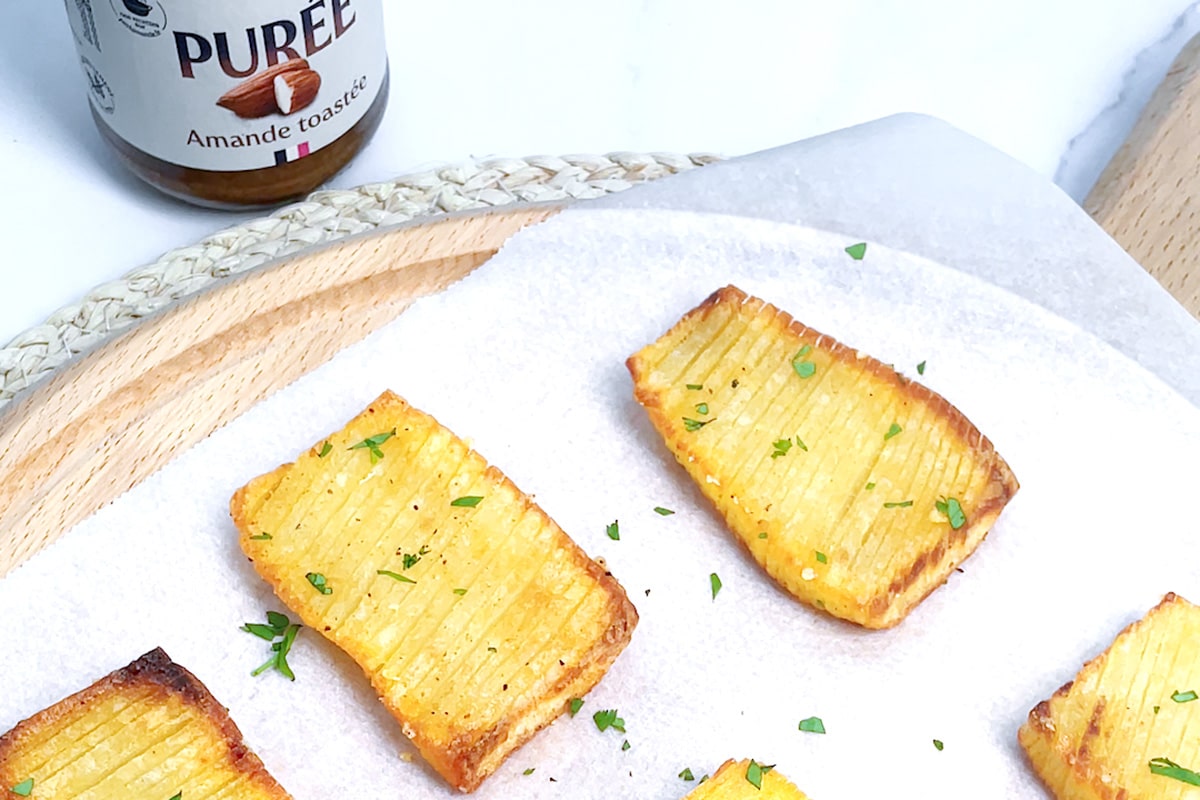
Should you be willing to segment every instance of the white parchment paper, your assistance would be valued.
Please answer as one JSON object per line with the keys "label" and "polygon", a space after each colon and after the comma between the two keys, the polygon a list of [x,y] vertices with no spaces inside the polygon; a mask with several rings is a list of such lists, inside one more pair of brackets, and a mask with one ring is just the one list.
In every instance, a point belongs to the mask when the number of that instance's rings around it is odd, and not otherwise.
{"label": "white parchment paper", "polygon": [[[1200,471],[1200,411],[1112,347],[1024,300],[950,268],[872,244],[860,263],[842,252],[854,239],[778,223],[674,212],[573,210],[514,238],[497,257],[448,292],[419,302],[393,324],[231,423],[0,582],[0,731],[158,645],[207,683],[279,781],[298,798],[447,798],[454,794],[410,749],[354,664],[311,630],[303,631],[290,658],[298,680],[248,673],[268,656],[266,643],[237,629],[282,606],[241,556],[227,511],[228,497],[246,480],[296,456],[389,387],[454,429],[530,494],[591,554],[604,557],[642,614],[633,641],[575,719],[563,717],[519,751],[476,794],[482,798],[679,798],[693,786],[676,777],[687,766],[699,777],[732,756],[774,763],[815,799],[1043,797],[1014,740],[1026,713],[1170,590],[1200,601],[1200,538],[1192,508]],[[994,441],[1023,487],[977,553],[896,630],[870,633],[816,614],[779,591],[742,552],[659,440],[633,399],[624,360],[718,287],[731,282],[791,312],[799,320],[915,375],[918,361],[928,362],[923,381],[949,398]],[[590,712],[616,707],[628,734],[596,731]],[[825,736],[797,731],[800,718],[823,718]],[[621,541],[607,539],[604,526],[619,519]],[[715,602],[710,595],[711,571],[725,583]]]}

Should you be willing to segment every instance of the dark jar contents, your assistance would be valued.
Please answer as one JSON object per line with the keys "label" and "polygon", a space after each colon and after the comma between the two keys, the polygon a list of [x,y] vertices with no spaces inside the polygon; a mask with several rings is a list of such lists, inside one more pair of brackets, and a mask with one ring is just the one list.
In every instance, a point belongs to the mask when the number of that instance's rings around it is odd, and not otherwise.
{"label": "dark jar contents", "polygon": [[211,208],[228,209],[265,207],[303,198],[345,167],[370,140],[379,126],[387,106],[389,80],[386,75],[380,92],[359,122],[334,142],[302,159],[259,169],[232,172],[203,170],[180,166],[157,158],[129,144],[112,131],[93,105],[92,116],[102,137],[129,170],[148,184],[178,199]]}

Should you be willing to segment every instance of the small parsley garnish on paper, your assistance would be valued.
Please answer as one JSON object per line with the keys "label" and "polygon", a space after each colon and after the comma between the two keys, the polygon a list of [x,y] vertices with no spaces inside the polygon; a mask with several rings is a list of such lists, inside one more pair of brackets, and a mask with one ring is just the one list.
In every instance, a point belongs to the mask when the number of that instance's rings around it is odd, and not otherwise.
{"label": "small parsley garnish on paper", "polygon": [[940,740],[936,739],[932,739],[933,745],[939,752],[944,750],[944,743]]}
{"label": "small parsley garnish on paper", "polygon": [[763,777],[773,769],[775,765],[761,765],[752,759],[747,768],[745,777],[747,781],[757,789],[761,790]]}
{"label": "small parsley garnish on paper", "polygon": [[332,589],[328,584],[326,576],[321,573],[309,572],[305,576],[308,581],[317,591],[323,595],[328,595],[332,593]]}
{"label": "small parsley garnish on paper", "polygon": [[1200,697],[1195,690],[1181,691],[1176,690],[1171,696],[1171,699],[1175,702],[1180,704],[1195,701]]}
{"label": "small parsley garnish on paper", "polygon": [[250,673],[255,677],[270,669],[275,669],[294,682],[295,677],[287,661],[287,656],[300,629],[300,624],[292,624],[287,616],[279,612],[267,611],[267,624],[253,623],[245,623],[240,629],[268,641],[274,640],[272,646],[273,656]]}
{"label": "small parsley garnish on paper", "polygon": [[602,732],[610,728],[621,733],[626,733],[625,722],[618,714],[617,709],[607,709],[596,712],[593,716],[594,722],[598,730]]}
{"label": "small parsley garnish on paper", "polygon": [[710,584],[712,599],[715,600],[722,587],[722,583],[717,573],[710,573]]}
{"label": "small parsley garnish on paper", "polygon": [[684,768],[678,775],[679,778],[685,781],[693,781],[695,780],[693,772],[690,768]]}
{"label": "small parsley garnish on paper", "polygon": [[1168,777],[1191,785],[1200,786],[1200,773],[1182,766],[1164,757],[1149,760],[1149,767],[1152,774]]}
{"label": "small parsley garnish on paper", "polygon": [[919,375],[924,375],[926,366],[926,361],[921,361],[917,366],[917,371]]}
{"label": "small parsley garnish on paper", "polygon": [[658,506],[654,508],[654,512],[662,516],[667,516],[675,514],[676,512],[670,509],[664,507]]}
{"label": "small parsley garnish on paper", "polygon": [[864,242],[860,242],[849,246],[845,248],[845,252],[853,259],[857,261],[863,260],[867,249],[867,244]]}
{"label": "small parsley garnish on paper", "polygon": [[794,370],[800,378],[805,379],[812,377],[816,371],[816,366],[814,362],[806,360],[808,355],[812,352],[812,346],[806,344],[799,349],[791,362]]}
{"label": "small parsley garnish on paper", "polygon": [[697,431],[716,419],[701,421],[684,417],[683,420],[686,431],[691,432]]}
{"label": "small parsley garnish on paper", "polygon": [[388,570],[377,570],[377,574],[383,576],[391,578],[399,582],[411,584],[416,584],[416,580],[396,572]]}
{"label": "small parsley garnish on paper", "polygon": [[893,421],[884,437],[885,441],[890,439],[896,436],[902,432],[901,426]]}
{"label": "small parsley garnish on paper", "polygon": [[576,697],[571,699],[569,702],[569,710],[570,716],[574,717],[582,707],[584,704],[584,699]]}
{"label": "small parsley garnish on paper", "polygon": [[28,797],[32,792],[34,784],[33,778],[29,778],[11,787],[12,793],[22,797]]}
{"label": "small parsley garnish on paper", "polygon": [[473,508],[479,505],[483,498],[482,496],[463,496],[451,501],[450,505],[453,507],[462,507]]}
{"label": "small parsley garnish on paper", "polygon": [[528,776],[534,773],[535,769],[536,768],[530,767],[525,769],[522,773],[522,775],[527,776]]}
{"label": "small parsley garnish on paper", "polygon": [[613,522],[606,526],[606,534],[611,540],[618,541],[620,540],[619,525],[619,520],[614,520]]}
{"label": "small parsley garnish on paper", "polygon": [[621,748],[622,751],[628,751],[631,747],[630,743],[627,739],[623,741]]}
{"label": "small parsley garnish on paper", "polygon": [[936,510],[947,517],[953,530],[959,530],[966,522],[966,517],[964,512],[960,503],[956,498],[951,497],[940,499],[934,503]]}
{"label": "small parsley garnish on paper", "polygon": [[813,716],[802,720],[799,723],[798,729],[803,732],[819,734],[825,734],[826,730],[823,721],[820,717]]}
{"label": "small parsley garnish on paper", "polygon": [[376,463],[384,458],[384,454],[380,446],[397,433],[395,427],[391,431],[379,434],[369,437],[358,443],[350,446],[348,450],[361,449],[365,448],[369,450],[372,465]]}

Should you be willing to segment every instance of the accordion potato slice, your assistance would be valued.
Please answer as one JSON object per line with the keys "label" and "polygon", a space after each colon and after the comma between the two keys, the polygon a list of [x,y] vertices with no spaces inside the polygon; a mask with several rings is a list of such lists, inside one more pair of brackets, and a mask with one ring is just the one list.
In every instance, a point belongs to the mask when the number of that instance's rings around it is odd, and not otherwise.
{"label": "accordion potato slice", "polygon": [[776,770],[769,767],[765,772],[759,764],[756,772],[750,759],[738,761],[727,760],[711,778],[703,782],[687,795],[683,800],[807,800],[807,796]]}
{"label": "accordion potato slice", "polygon": [[1106,652],[1084,665],[1077,677],[1034,708],[1019,732],[1019,740],[1037,774],[1058,800],[1132,800],[1143,798],[1191,800],[1200,796],[1200,643],[1200,608],[1171,593],[1142,619],[1123,630]]}
{"label": "accordion potato slice", "polygon": [[64,798],[86,797],[90,800],[122,800],[133,797],[168,799],[181,793],[188,800],[285,800],[290,797],[269,775],[256,755],[249,751],[226,710],[190,672],[171,661],[161,649],[156,649],[72,696],[22,722],[0,738],[0,793],[3,797]]}
{"label": "accordion potato slice", "polygon": [[238,490],[230,505],[242,548],[286,605],[346,652],[362,667],[378,694],[426,760],[454,787],[471,792],[513,751],[595,685],[629,641],[638,616],[620,585],[501,473],[434,419],[388,391],[344,428],[288,464]]}
{"label": "accordion potato slice", "polygon": [[794,596],[833,615],[872,628],[894,626],[971,554],[1019,486],[1014,475],[987,439],[947,400],[889,367],[799,323],[775,307],[730,285],[712,295],[658,340],[627,360],[637,398],[677,459],[765,571]]}

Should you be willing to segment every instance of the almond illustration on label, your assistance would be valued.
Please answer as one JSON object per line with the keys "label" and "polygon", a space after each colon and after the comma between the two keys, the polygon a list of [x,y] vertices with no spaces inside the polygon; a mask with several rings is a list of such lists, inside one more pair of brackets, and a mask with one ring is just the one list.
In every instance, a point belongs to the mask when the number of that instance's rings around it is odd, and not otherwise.
{"label": "almond illustration on label", "polygon": [[319,76],[310,69],[306,59],[291,59],[279,63],[253,75],[224,94],[217,101],[217,105],[228,109],[239,117],[249,119],[262,117],[279,111],[280,107],[276,95],[275,79],[293,72],[311,72],[317,79],[318,87],[320,82]]}
{"label": "almond illustration on label", "polygon": [[306,107],[314,101],[318,93],[321,83],[320,75],[316,71],[309,69],[293,71],[278,75],[274,78],[274,90],[277,106],[282,114],[289,115]]}

